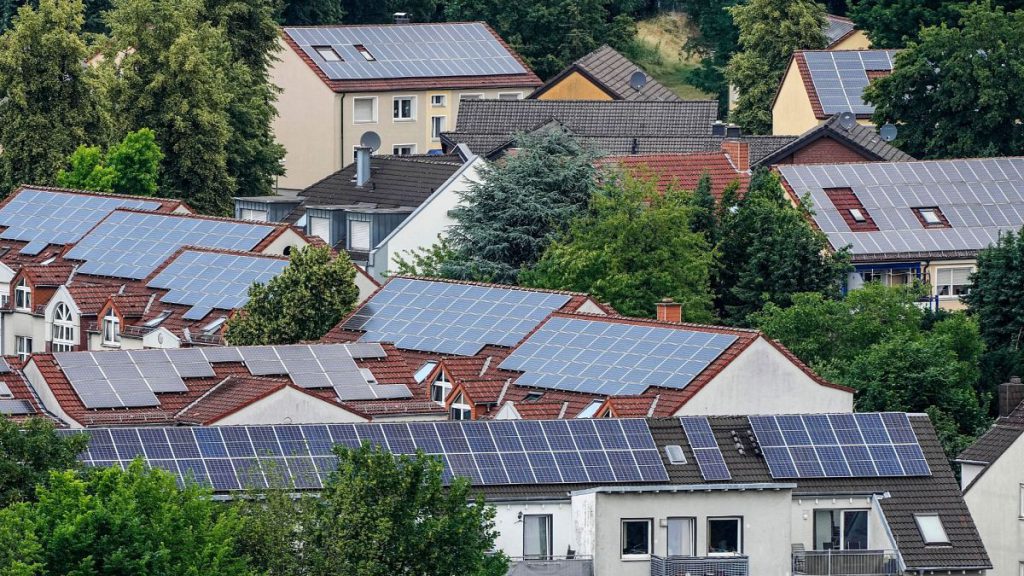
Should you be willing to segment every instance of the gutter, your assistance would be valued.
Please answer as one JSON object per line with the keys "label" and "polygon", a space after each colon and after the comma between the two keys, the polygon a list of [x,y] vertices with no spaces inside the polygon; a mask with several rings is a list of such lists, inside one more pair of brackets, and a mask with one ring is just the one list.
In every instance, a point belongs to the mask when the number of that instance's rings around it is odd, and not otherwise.
{"label": "gutter", "polygon": [[635,486],[603,486],[570,492],[572,496],[601,493],[613,494],[659,492],[703,492],[726,491],[770,491],[791,490],[797,487],[797,483],[731,483],[729,484],[670,484]]}

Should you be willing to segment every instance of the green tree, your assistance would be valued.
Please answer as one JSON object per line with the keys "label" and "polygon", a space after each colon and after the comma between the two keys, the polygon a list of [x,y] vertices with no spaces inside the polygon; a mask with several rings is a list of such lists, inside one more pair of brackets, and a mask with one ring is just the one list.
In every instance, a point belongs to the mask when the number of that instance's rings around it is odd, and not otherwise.
{"label": "green tree", "polygon": [[1022,334],[1024,334],[1024,235],[1010,232],[1001,235],[996,244],[981,251],[977,258],[977,272],[972,276],[970,292],[962,297],[970,312],[978,318],[983,339],[991,349],[1020,350]]}
{"label": "green tree", "polygon": [[103,156],[99,147],[81,146],[69,157],[70,170],[58,172],[57,183],[63,187],[94,191],[151,196],[155,195],[158,189],[159,170],[163,155],[157,144],[152,130],[145,128],[129,133],[121,142],[113,146]]}
{"label": "green tree", "polygon": [[670,188],[660,195],[656,180],[625,176],[613,177],[594,193],[589,210],[573,221],[567,234],[554,242],[535,266],[519,275],[522,284],[545,288],[587,292],[610,304],[623,315],[654,317],[656,303],[666,296],[683,305],[684,316],[688,321],[707,322],[712,320],[713,297],[710,284],[710,272],[713,258],[708,243],[702,234],[691,229],[693,209],[690,204],[691,193]]}
{"label": "green tree", "polygon": [[101,192],[112,192],[114,179],[116,175],[114,169],[105,165],[102,150],[97,146],[86,146],[82,145],[77,148],[68,159],[70,170],[60,170],[57,175],[56,183],[62,187]]}
{"label": "green tree", "polygon": [[448,236],[457,257],[442,266],[443,276],[455,278],[485,280],[503,283],[516,283],[519,271],[536,263],[556,234],[565,230],[571,220],[585,210],[590,198],[596,173],[593,164],[594,155],[559,128],[532,135],[518,135],[519,151],[504,161],[481,168],[481,182],[473,184],[462,196],[462,204],[451,212],[456,222]]}
{"label": "green tree", "polygon": [[865,100],[876,106],[873,119],[877,125],[889,122],[899,125],[896,146],[919,158],[937,158],[1018,155],[1024,142],[1024,128],[1019,121],[1024,115],[1024,54],[1017,47],[1024,32],[1024,12],[1006,13],[983,2],[965,7],[959,29],[943,25],[922,30],[918,41],[911,42],[907,49],[896,55],[894,72],[890,75],[876,80],[864,91]]}
{"label": "green tree", "polygon": [[688,74],[687,81],[706,92],[718,95],[720,116],[724,118],[728,114],[729,94],[729,84],[725,77],[725,69],[729,61],[738,48],[738,31],[728,8],[737,4],[741,0],[680,0],[679,7],[695,25],[698,33],[687,39],[682,51],[689,55],[700,56],[700,64]]}
{"label": "green tree", "polygon": [[[851,5],[849,15],[855,22],[859,28],[865,30],[875,48],[900,48],[906,46],[909,41],[915,40],[922,28],[944,24],[954,26],[959,20],[962,11],[973,2],[963,0],[859,0]],[[1019,0],[998,0],[994,3],[1009,11],[1019,10],[1024,4]]]}
{"label": "green tree", "polygon": [[289,344],[320,339],[353,308],[358,296],[358,289],[354,283],[355,267],[344,253],[332,259],[330,250],[325,247],[309,246],[292,251],[288,266],[265,285],[256,282],[249,290],[249,300],[241,310],[227,322],[225,339],[233,345],[253,345]]}
{"label": "green tree", "polygon": [[33,499],[36,486],[45,482],[52,470],[75,469],[78,465],[78,456],[85,448],[86,440],[85,436],[57,436],[52,422],[41,419],[31,419],[23,423],[16,423],[0,415],[0,508],[15,502]]}
{"label": "green tree", "polygon": [[455,260],[457,255],[446,235],[440,235],[437,242],[430,246],[407,251],[396,255],[397,270],[388,272],[397,275],[404,275],[434,277],[444,277],[444,267]]}
{"label": "green tree", "polygon": [[439,4],[444,4],[438,0],[380,0],[373,2],[367,2],[363,0],[341,0],[342,7],[346,15],[345,22],[349,24],[376,24],[391,23],[395,12],[405,12],[410,14],[413,22],[429,22],[434,20]]}
{"label": "green tree", "polygon": [[0,197],[19,184],[51,184],[67,158],[81,142],[93,139],[99,131],[99,115],[92,70],[82,64],[90,56],[80,35],[83,21],[83,6],[80,0],[41,0],[37,10],[29,6],[21,7],[9,31],[0,36],[0,150]]}
{"label": "green tree", "polygon": [[742,50],[733,55],[726,70],[726,77],[741,94],[730,119],[754,134],[770,134],[772,129],[772,102],[794,50],[824,48],[828,42],[824,33],[825,15],[823,6],[814,0],[750,0],[746,3],[733,6],[729,10],[739,31],[738,41]]}
{"label": "green tree", "polygon": [[[714,246],[718,241],[717,218],[717,207],[715,199],[712,193],[712,182],[708,172],[704,172],[698,181],[689,202],[692,208],[692,214],[690,220],[691,229],[704,235],[710,246]],[[738,185],[734,183],[729,186],[734,188]]]}
{"label": "green tree", "polygon": [[281,14],[281,20],[284,25],[295,26],[337,24],[344,22],[345,13],[339,0],[293,0],[286,3]]}

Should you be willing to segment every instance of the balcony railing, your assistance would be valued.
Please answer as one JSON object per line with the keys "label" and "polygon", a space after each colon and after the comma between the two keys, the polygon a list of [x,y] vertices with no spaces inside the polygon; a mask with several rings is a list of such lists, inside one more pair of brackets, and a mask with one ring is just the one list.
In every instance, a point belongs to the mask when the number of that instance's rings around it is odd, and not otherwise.
{"label": "balcony railing", "polygon": [[593,576],[593,558],[589,556],[574,555],[576,556],[555,556],[543,558],[531,558],[515,557],[509,558],[509,569],[506,576]]}
{"label": "balcony railing", "polygon": [[793,556],[793,573],[800,575],[829,576],[894,576],[900,573],[897,555],[893,552],[881,550],[825,550],[823,551],[794,551]]}
{"label": "balcony railing", "polygon": [[749,558],[745,556],[712,557],[652,556],[651,561],[651,576],[749,576]]}

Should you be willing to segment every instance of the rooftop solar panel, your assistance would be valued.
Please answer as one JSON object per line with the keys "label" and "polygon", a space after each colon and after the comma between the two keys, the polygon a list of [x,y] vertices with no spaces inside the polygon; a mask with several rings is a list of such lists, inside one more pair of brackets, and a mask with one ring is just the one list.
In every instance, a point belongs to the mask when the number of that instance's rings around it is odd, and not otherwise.
{"label": "rooftop solar panel", "polygon": [[516,382],[521,385],[606,395],[639,395],[651,386],[680,389],[686,386],[736,340],[737,336],[653,325],[636,325],[617,322],[576,318],[552,317],[533,333],[500,364],[500,368],[523,372]]}
{"label": "rooftop solar panel", "polygon": [[6,399],[0,398],[0,414],[12,416],[27,415],[34,414],[35,411],[30,403],[26,400],[14,399]]}
{"label": "rooftop solar panel", "polygon": [[88,233],[66,254],[66,258],[86,262],[79,267],[79,273],[123,278],[142,279],[146,277],[177,250],[186,245],[215,249],[250,251],[275,229],[271,226],[251,223],[121,211],[112,213]]}
{"label": "rooftop solar panel", "polygon": [[892,60],[896,51],[877,50],[875,51],[809,51],[803,53],[816,92],[824,113],[828,115],[845,112],[851,112],[862,115],[873,113],[874,108],[863,100],[863,90],[869,84],[868,71],[891,71],[893,67]]}
{"label": "rooftop solar panel", "polygon": [[715,481],[730,480],[731,476],[709,422],[706,417],[681,417],[680,421],[704,479],[708,481]]}
{"label": "rooftop solar panel", "polygon": [[566,304],[571,299],[569,295],[525,290],[401,278],[394,278],[386,284],[344,323],[344,329],[365,331],[360,340],[367,342],[393,342],[398,348],[467,356],[474,355],[486,344],[512,347],[548,315]]}

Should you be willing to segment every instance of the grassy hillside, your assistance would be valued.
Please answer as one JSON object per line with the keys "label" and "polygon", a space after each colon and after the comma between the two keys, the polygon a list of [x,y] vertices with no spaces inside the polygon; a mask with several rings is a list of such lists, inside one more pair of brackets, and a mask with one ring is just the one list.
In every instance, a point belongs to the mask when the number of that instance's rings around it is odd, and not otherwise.
{"label": "grassy hillside", "polygon": [[688,84],[685,79],[686,73],[695,67],[699,60],[695,58],[688,58],[682,52],[682,47],[694,30],[683,13],[670,12],[637,22],[638,34],[637,45],[629,56],[652,76],[684,98],[691,99],[701,99],[714,97]]}

